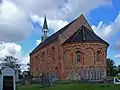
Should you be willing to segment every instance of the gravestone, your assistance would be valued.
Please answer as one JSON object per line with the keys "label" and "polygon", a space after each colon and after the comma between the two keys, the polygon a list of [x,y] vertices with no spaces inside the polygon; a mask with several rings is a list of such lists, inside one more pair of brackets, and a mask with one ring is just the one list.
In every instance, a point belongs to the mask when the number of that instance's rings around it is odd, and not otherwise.
{"label": "gravestone", "polygon": [[118,76],[120,76],[120,73],[118,73]]}
{"label": "gravestone", "polygon": [[22,74],[23,78],[23,80],[25,83],[26,84],[30,83],[29,82],[29,75],[28,71],[24,71]]}
{"label": "gravestone", "polygon": [[45,86],[50,87],[55,85],[55,82],[56,80],[54,75],[50,73],[42,73],[41,77],[40,75],[42,87],[47,87]]}
{"label": "gravestone", "polygon": [[120,80],[116,77],[114,77],[114,84],[120,84]]}
{"label": "gravestone", "polygon": [[0,81],[0,90],[15,90],[15,71],[11,68],[7,67],[1,70],[1,75],[0,78],[1,76]]}
{"label": "gravestone", "polygon": [[18,83],[19,81],[19,74],[17,70],[15,73],[15,82]]}

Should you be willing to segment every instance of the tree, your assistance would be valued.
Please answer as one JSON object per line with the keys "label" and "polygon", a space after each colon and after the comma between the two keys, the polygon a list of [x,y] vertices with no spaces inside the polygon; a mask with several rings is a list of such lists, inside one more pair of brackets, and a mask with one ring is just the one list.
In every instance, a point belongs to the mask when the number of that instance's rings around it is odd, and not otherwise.
{"label": "tree", "polygon": [[28,69],[29,72],[30,70],[30,65],[31,64],[27,63]]}
{"label": "tree", "polygon": [[107,61],[107,75],[110,76],[116,76],[118,72],[118,71],[117,67],[112,59],[108,58]]}
{"label": "tree", "polygon": [[118,65],[118,73],[120,73],[120,65]]}
{"label": "tree", "polygon": [[18,59],[14,58],[16,57],[10,56],[6,56],[4,60],[3,58],[1,65],[0,63],[1,68],[8,67],[12,68],[14,70],[19,72],[20,74],[21,72],[21,67],[19,66],[22,66],[18,63]]}

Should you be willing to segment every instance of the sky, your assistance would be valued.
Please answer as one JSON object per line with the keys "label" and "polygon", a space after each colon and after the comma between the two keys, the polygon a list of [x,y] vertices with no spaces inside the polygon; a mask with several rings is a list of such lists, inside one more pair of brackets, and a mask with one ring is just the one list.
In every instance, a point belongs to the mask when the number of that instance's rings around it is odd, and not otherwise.
{"label": "sky", "polygon": [[120,0],[0,0],[0,59],[4,59],[6,55],[11,55],[17,58],[18,58],[19,63],[23,65],[22,69],[25,70],[27,69],[27,65],[25,64],[29,63],[29,53],[41,42],[42,30],[43,23],[45,14],[46,13],[49,30],[49,36],[51,35],[63,27],[82,14],[85,16],[95,33],[108,42],[110,45],[108,49],[107,57],[113,59],[116,65],[120,65],[120,4]]}

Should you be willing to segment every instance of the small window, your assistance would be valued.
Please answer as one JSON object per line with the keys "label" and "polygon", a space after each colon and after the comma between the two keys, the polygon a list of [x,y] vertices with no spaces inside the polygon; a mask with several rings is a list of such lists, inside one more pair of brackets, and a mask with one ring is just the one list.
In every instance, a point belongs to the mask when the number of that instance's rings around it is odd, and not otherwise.
{"label": "small window", "polygon": [[55,60],[55,47],[52,47],[52,59]]}
{"label": "small window", "polygon": [[76,51],[76,61],[79,62],[80,62],[81,58],[81,52],[80,51]]}
{"label": "small window", "polygon": [[36,55],[36,60],[38,58]]}
{"label": "small window", "polygon": [[42,61],[46,60],[45,59],[45,52],[42,52]]}

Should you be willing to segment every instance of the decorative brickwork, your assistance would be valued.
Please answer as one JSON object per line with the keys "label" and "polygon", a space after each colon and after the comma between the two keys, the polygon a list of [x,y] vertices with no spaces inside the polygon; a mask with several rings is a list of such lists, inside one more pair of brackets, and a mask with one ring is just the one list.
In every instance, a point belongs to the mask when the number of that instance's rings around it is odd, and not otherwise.
{"label": "decorative brickwork", "polygon": [[[90,24],[84,24],[87,22],[83,16],[80,17],[60,30],[56,33],[51,36],[35,48],[31,54],[30,55],[30,69],[31,75],[36,76],[41,76],[39,75],[43,72],[50,72],[56,75],[57,77],[58,78],[63,80],[67,79],[74,80],[78,79],[81,80],[100,80],[106,77],[106,61],[107,53],[108,43],[103,40],[100,38],[94,33],[89,25]],[[83,24],[82,22],[83,20]]]}

